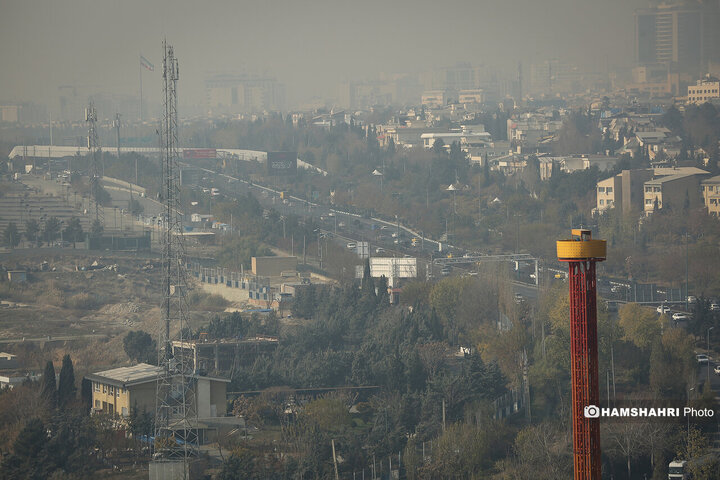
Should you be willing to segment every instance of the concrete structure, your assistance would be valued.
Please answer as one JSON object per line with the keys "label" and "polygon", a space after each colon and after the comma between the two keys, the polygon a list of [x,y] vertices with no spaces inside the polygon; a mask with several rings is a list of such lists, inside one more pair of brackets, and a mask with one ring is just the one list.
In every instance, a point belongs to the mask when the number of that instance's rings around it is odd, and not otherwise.
{"label": "concrete structure", "polygon": [[266,110],[275,111],[285,111],[286,95],[285,85],[279,82],[275,78],[271,77],[243,74],[222,73],[208,76],[205,81],[206,104],[208,109],[218,113],[262,112]]}
{"label": "concrete structure", "polygon": [[253,275],[265,277],[295,276],[297,271],[297,257],[293,256],[286,257],[275,256],[271,257],[251,257],[251,267]]}
{"label": "concrete structure", "polygon": [[0,370],[11,369],[18,368],[18,364],[16,355],[4,352],[0,352]]}
{"label": "concrete structure", "polygon": [[700,177],[697,175],[670,175],[646,181],[644,185],[644,211],[646,215],[650,214],[656,209],[670,208],[680,212],[687,205],[689,209],[699,205],[701,200],[699,187]]}
{"label": "concrete structure", "polygon": [[[93,412],[128,417],[132,409],[145,410],[149,412],[155,412],[155,405],[157,381],[162,371],[160,367],[143,363],[128,367],[122,367],[87,375],[87,379],[92,382],[92,396]],[[189,407],[196,411],[198,419],[222,416],[226,416],[226,387],[230,380],[194,375],[190,381],[191,387]]]}
{"label": "concrete structure", "polygon": [[621,173],[609,178],[598,182],[596,188],[597,195],[596,200],[596,207],[593,213],[601,213],[610,208],[619,209],[623,214],[631,212],[632,210],[643,211],[643,189],[644,183],[652,178],[653,171],[649,169],[640,169],[636,170],[623,170]]}
{"label": "concrete structure", "polygon": [[[417,258],[402,258],[370,257],[370,274],[372,278],[379,278],[383,276],[387,278],[389,287],[396,287],[399,279],[412,278],[417,278]],[[363,264],[356,266],[356,278],[362,278],[364,270]]]}
{"label": "concrete structure", "polygon": [[715,176],[701,181],[701,191],[704,203],[709,215],[716,216],[716,217],[720,216],[720,176]]}
{"label": "concrete structure", "polygon": [[183,341],[172,341],[173,354],[177,356],[181,352],[193,359],[194,370],[217,375],[230,373],[239,366],[251,366],[258,356],[272,354],[279,344],[279,338],[268,336],[257,336],[240,340],[229,339],[207,340],[207,334],[200,333],[200,340]]}
{"label": "concrete structure", "polygon": [[483,89],[470,89],[466,90],[460,90],[458,97],[458,102],[462,104],[467,103],[483,103],[485,100],[485,93]]}
{"label": "concrete structure", "polygon": [[12,283],[16,283],[27,282],[27,272],[23,270],[14,270],[7,272],[8,281]]}
{"label": "concrete structure", "polygon": [[42,374],[40,374],[29,372],[11,372],[0,375],[0,388],[7,388],[11,389],[21,384],[26,381],[37,382],[42,378]]}
{"label": "concrete structure", "polygon": [[702,2],[698,3],[678,2],[674,4],[664,3],[650,8],[637,10],[634,15],[635,19],[635,59],[638,64],[662,64],[676,68],[681,72],[693,74],[706,70],[708,63],[720,61],[720,13],[717,2]]}
{"label": "concrete structure", "polygon": [[[449,147],[453,142],[458,142],[463,150],[466,151],[470,148],[481,148],[491,146],[492,138],[488,132],[482,131],[476,131],[468,129],[460,132],[426,133],[421,134],[421,138],[423,142],[423,147],[427,149],[433,148],[434,144],[438,139],[443,141],[444,144]],[[481,125],[480,128],[485,129]]]}
{"label": "concrete structure", "polygon": [[716,79],[704,79],[699,81],[694,85],[688,86],[688,98],[687,103],[692,104],[700,104],[713,101],[714,100],[720,99],[720,82]]}
{"label": "concrete structure", "polygon": [[456,103],[458,99],[458,95],[456,91],[450,90],[430,90],[422,93],[421,98],[421,104],[430,107],[441,107],[450,103]]}

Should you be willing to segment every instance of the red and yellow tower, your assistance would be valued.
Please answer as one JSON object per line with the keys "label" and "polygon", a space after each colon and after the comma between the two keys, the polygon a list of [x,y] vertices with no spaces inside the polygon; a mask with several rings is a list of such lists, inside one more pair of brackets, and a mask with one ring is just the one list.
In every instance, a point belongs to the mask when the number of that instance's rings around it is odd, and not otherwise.
{"label": "red and yellow tower", "polygon": [[558,261],[567,262],[569,267],[571,342],[572,414],[573,432],[574,480],[601,480],[600,438],[599,419],[585,417],[585,407],[592,405],[598,406],[599,400],[597,319],[596,297],[597,293],[596,274],[596,263],[606,259],[606,242],[602,240],[593,240],[590,230],[582,229],[572,229],[572,239],[557,241]]}

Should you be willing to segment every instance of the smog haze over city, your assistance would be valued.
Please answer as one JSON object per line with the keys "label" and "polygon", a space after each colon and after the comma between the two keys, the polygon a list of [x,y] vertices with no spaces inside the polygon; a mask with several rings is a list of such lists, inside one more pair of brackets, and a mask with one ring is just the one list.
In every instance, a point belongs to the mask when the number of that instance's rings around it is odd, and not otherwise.
{"label": "smog haze over city", "polygon": [[[512,76],[520,62],[558,58],[601,72],[609,67],[628,66],[632,61],[633,9],[646,3],[638,1],[547,0],[542,2],[526,0],[452,1],[440,3],[428,0],[351,2],[346,0],[280,1],[123,1],[71,1],[3,2],[0,35],[3,46],[0,56],[3,65],[13,65],[0,73],[4,101],[51,101],[61,85],[95,86],[117,94],[138,95],[137,57],[139,53],[159,65],[162,38],[172,39],[177,49],[183,51],[183,104],[196,105],[203,103],[203,82],[208,72],[234,71],[271,74],[287,85],[292,106],[315,96],[332,98],[337,83],[350,80],[371,80],[384,74],[413,73],[463,62],[487,66]],[[156,84],[146,90],[147,98],[159,102],[160,90]]]}
{"label": "smog haze over city", "polygon": [[720,0],[448,0],[168,1],[0,1],[0,479],[268,480],[472,480],[720,480]]}

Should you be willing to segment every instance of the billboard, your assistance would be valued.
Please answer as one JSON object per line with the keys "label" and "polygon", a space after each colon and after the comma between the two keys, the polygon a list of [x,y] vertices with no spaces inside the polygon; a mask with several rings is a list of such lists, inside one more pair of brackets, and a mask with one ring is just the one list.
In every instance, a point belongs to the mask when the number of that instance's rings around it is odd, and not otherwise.
{"label": "billboard", "polygon": [[183,151],[183,159],[214,159],[217,157],[217,153],[216,149],[212,148],[197,149],[191,148],[184,148]]}
{"label": "billboard", "polygon": [[275,176],[295,175],[297,171],[297,152],[267,152],[267,174]]}

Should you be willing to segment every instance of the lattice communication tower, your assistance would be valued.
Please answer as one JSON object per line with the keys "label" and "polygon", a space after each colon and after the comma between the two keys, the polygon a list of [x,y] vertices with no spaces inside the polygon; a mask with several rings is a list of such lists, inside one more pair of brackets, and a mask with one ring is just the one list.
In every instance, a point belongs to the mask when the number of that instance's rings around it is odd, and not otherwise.
{"label": "lattice communication tower", "polygon": [[100,205],[101,185],[101,175],[99,166],[98,155],[99,150],[96,126],[97,120],[97,115],[93,102],[91,101],[85,111],[85,120],[88,125],[88,132],[87,143],[90,159],[89,179],[90,185],[90,197],[94,205],[95,215],[95,222],[101,225],[104,223],[104,219],[103,210]]}
{"label": "lattice communication tower", "polygon": [[189,478],[190,461],[196,455],[198,442],[197,421],[197,408],[193,401],[195,388],[194,366],[190,357],[185,356],[182,347],[175,356],[172,350],[172,337],[182,342],[187,328],[187,280],[185,251],[182,239],[182,214],[179,209],[178,125],[177,114],[177,85],[179,70],[173,47],[163,41],[163,117],[160,132],[162,175],[163,184],[160,195],[164,207],[161,221],[162,227],[161,233],[163,274],[163,317],[159,326],[158,363],[161,369],[156,388],[156,403],[153,451],[153,461],[159,465],[182,462],[183,478]]}

